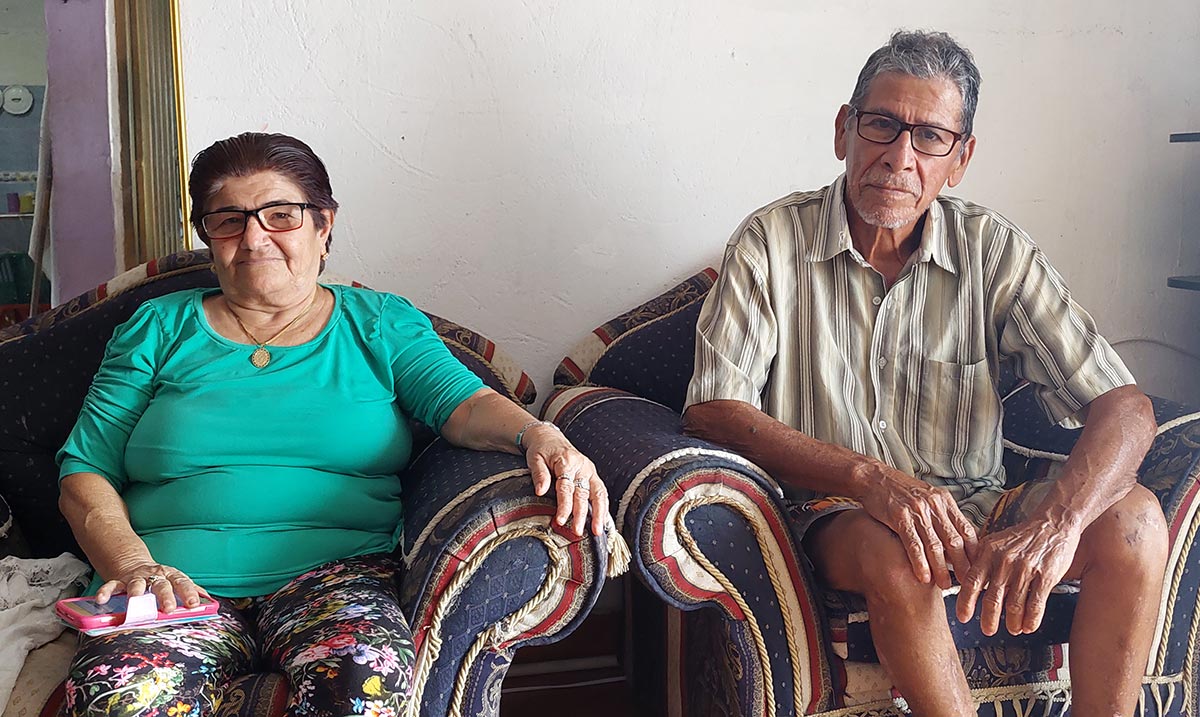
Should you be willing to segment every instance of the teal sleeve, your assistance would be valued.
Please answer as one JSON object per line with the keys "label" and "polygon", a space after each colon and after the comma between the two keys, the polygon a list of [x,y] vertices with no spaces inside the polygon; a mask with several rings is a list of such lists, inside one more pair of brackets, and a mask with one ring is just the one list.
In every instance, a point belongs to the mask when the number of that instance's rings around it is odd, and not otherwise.
{"label": "teal sleeve", "polygon": [[456,359],[433,329],[429,319],[404,298],[390,295],[383,309],[382,322],[393,351],[392,365],[398,403],[404,412],[439,432],[451,413],[467,398],[484,386],[483,381]]}
{"label": "teal sleeve", "polygon": [[125,469],[125,450],[130,434],[151,399],[157,367],[157,353],[162,344],[163,333],[160,319],[150,302],[140,306],[129,320],[117,327],[107,346],[105,355],[86,397],[78,419],[66,443],[57,455],[61,478],[77,472],[94,472],[106,478],[119,493],[128,481]]}

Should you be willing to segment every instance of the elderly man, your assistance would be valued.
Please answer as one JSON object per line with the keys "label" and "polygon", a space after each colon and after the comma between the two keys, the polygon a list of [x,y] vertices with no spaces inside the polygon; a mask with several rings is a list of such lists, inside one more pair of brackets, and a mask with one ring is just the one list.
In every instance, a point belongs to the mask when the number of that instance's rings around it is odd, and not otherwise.
{"label": "elderly man", "polygon": [[[704,304],[697,330],[696,371],[689,388],[684,424],[689,432],[735,449],[808,498],[794,510],[819,581],[866,597],[875,647],[884,667],[913,710],[920,716],[976,714],[953,644],[941,595],[955,574],[961,582],[956,618],[969,622],[978,610],[984,633],[1037,631],[1050,589],[1063,580],[1081,581],[1070,646],[1074,715],[1132,715],[1149,649],[1167,552],[1167,529],[1158,501],[1134,477],[1156,431],[1151,406],[1126,368],[1037,246],[1012,222],[990,209],[938,193],[961,182],[977,143],[971,129],[980,79],[971,54],[944,33],[898,33],[870,57],[834,124],[834,149],[846,172],[823,190],[789,195],[751,214],[728,243],[720,278]],[[1002,407],[996,384],[1002,360],[1029,381],[1051,421],[1085,429],[1056,477],[1005,492],[1001,454]]]}

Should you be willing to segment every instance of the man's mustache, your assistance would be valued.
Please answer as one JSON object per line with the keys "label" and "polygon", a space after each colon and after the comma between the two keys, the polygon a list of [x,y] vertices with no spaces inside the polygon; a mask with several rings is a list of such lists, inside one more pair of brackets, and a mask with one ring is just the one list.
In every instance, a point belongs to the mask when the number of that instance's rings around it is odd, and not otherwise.
{"label": "man's mustache", "polygon": [[908,181],[892,175],[868,175],[862,179],[862,184],[882,188],[907,192],[915,196],[920,194],[920,188],[916,182]]}

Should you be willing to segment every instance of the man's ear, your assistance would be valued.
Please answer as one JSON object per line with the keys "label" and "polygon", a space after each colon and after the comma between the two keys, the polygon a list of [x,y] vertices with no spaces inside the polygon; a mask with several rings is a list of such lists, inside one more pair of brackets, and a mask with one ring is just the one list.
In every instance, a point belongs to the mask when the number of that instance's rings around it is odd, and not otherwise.
{"label": "man's ear", "polygon": [[835,121],[834,149],[836,158],[840,161],[845,160],[847,153],[847,140],[848,122],[851,109],[849,105],[843,104],[837,114]]}
{"label": "man's ear", "polygon": [[963,141],[962,149],[957,158],[956,163],[947,180],[948,186],[955,187],[961,182],[974,151],[977,138],[973,135]]}

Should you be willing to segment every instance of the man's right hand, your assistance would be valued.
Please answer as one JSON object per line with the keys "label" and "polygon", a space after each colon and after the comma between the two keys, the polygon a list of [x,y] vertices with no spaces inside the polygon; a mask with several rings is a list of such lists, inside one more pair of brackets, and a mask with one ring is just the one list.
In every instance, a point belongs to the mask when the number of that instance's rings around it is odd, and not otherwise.
{"label": "man's right hand", "polygon": [[868,469],[869,475],[863,477],[866,488],[859,500],[865,510],[874,518],[887,526],[898,536],[906,551],[916,578],[923,583],[933,582],[945,590],[951,586],[947,564],[951,565],[959,576],[965,576],[970,568],[977,541],[974,527],[961,512],[950,493],[944,489],[935,487],[878,462],[872,462]]}

